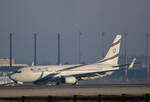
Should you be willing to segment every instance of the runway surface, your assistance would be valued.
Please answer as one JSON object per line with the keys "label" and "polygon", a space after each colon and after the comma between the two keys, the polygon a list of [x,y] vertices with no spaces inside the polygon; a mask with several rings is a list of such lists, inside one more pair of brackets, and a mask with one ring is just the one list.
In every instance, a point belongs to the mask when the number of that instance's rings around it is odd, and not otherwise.
{"label": "runway surface", "polygon": [[13,97],[30,96],[49,96],[47,95],[56,96],[64,96],[81,95],[86,95],[84,96],[93,95],[100,95],[98,94],[105,95],[118,95],[125,94],[134,95],[138,95],[149,94],[150,92],[150,84],[97,84],[95,85],[77,85],[79,86],[68,85],[50,86],[16,86],[6,86],[0,87],[0,97]]}

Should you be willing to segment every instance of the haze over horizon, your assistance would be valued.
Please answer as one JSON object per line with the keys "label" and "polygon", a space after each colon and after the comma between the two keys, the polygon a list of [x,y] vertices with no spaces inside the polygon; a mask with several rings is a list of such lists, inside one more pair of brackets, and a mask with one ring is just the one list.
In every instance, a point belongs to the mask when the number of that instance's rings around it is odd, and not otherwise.
{"label": "haze over horizon", "polygon": [[[145,55],[145,44],[146,32],[150,32],[150,14],[149,12],[150,8],[149,3],[150,5],[150,0],[112,0],[114,1],[106,0],[45,0],[26,0],[22,1],[14,0],[13,1],[7,0],[1,0],[0,3],[0,48],[1,46],[0,54],[0,58],[9,58],[9,33],[12,32],[13,34],[13,58],[17,60],[27,61],[32,62],[33,58],[33,33],[37,33],[38,37],[37,42],[37,51],[38,63],[46,61],[52,64],[56,63],[57,59],[57,33],[60,32],[61,36],[61,56],[62,63],[66,62],[73,63],[78,63],[78,36],[79,32],[82,32],[81,41],[82,60],[90,62],[96,61],[97,58],[101,58],[102,49],[101,48],[101,32],[105,32],[105,53],[106,53],[114,38],[113,33],[117,34],[127,32],[127,55],[131,56],[132,55],[138,56]],[[123,46],[121,46],[121,54],[123,54]]]}

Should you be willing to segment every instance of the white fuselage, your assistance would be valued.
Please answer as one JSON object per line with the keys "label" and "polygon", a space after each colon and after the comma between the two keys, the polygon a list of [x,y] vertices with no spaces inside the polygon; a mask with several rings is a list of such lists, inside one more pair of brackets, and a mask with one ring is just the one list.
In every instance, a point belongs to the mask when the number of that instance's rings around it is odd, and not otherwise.
{"label": "white fuselage", "polygon": [[[22,71],[20,73],[16,73],[12,75],[11,74],[11,78],[17,81],[22,82],[33,82],[41,78],[43,78],[48,75],[56,73],[58,73],[54,76],[57,77],[66,76],[70,76],[78,74],[83,74],[97,72],[105,71],[110,70],[116,70],[119,68],[112,69],[111,65],[107,65],[107,66],[105,65],[95,64],[92,64],[88,65],[82,65],[84,66],[76,65],[59,65],[43,66],[36,66],[25,68],[24,68],[18,71]],[[75,68],[77,67],[75,66],[81,66],[79,67]],[[105,73],[108,74],[112,74],[110,73]]]}

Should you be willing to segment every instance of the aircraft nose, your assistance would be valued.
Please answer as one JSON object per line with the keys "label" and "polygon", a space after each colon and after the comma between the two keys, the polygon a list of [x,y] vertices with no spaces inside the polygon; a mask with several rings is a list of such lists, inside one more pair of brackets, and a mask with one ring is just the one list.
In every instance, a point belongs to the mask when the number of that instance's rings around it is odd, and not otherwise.
{"label": "aircraft nose", "polygon": [[8,75],[11,80],[16,81],[16,77],[15,74],[10,74]]}

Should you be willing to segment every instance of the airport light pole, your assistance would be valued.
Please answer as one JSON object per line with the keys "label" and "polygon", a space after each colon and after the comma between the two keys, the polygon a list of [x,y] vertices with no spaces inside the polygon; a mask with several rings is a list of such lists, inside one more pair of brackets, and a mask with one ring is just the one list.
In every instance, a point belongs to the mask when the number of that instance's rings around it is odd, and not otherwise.
{"label": "airport light pole", "polygon": [[101,41],[102,45],[102,58],[104,58],[104,37],[105,33],[103,31],[101,34],[101,39],[102,43]]}
{"label": "airport light pole", "polygon": [[36,45],[37,41],[37,35],[38,34],[34,33],[34,64],[36,67],[37,63],[37,51],[36,53],[37,47],[37,43]]}
{"label": "airport light pole", "polygon": [[146,61],[147,73],[147,78],[149,78],[149,52],[148,54],[149,50],[149,43],[148,45],[149,41],[148,43],[149,37],[149,33],[146,33]]}
{"label": "airport light pole", "polygon": [[[125,53],[124,57],[126,58],[124,58],[125,64],[126,66],[127,62],[127,33],[124,33],[124,55]],[[128,68],[129,67],[125,66],[125,71],[126,81],[128,81]]]}
{"label": "airport light pole", "polygon": [[9,63],[10,65],[10,69],[12,66],[12,33],[10,33],[10,39],[9,37],[10,41],[10,59]]}
{"label": "airport light pole", "polygon": [[58,52],[57,59],[57,63],[59,66],[61,62],[60,59],[60,34],[59,32],[57,36],[58,40]]}
{"label": "airport light pole", "polygon": [[79,65],[81,62],[81,44],[80,46],[81,42],[81,37],[82,33],[80,31],[79,33],[79,44],[78,42],[79,46],[78,44],[79,48],[78,47],[79,51]]}

